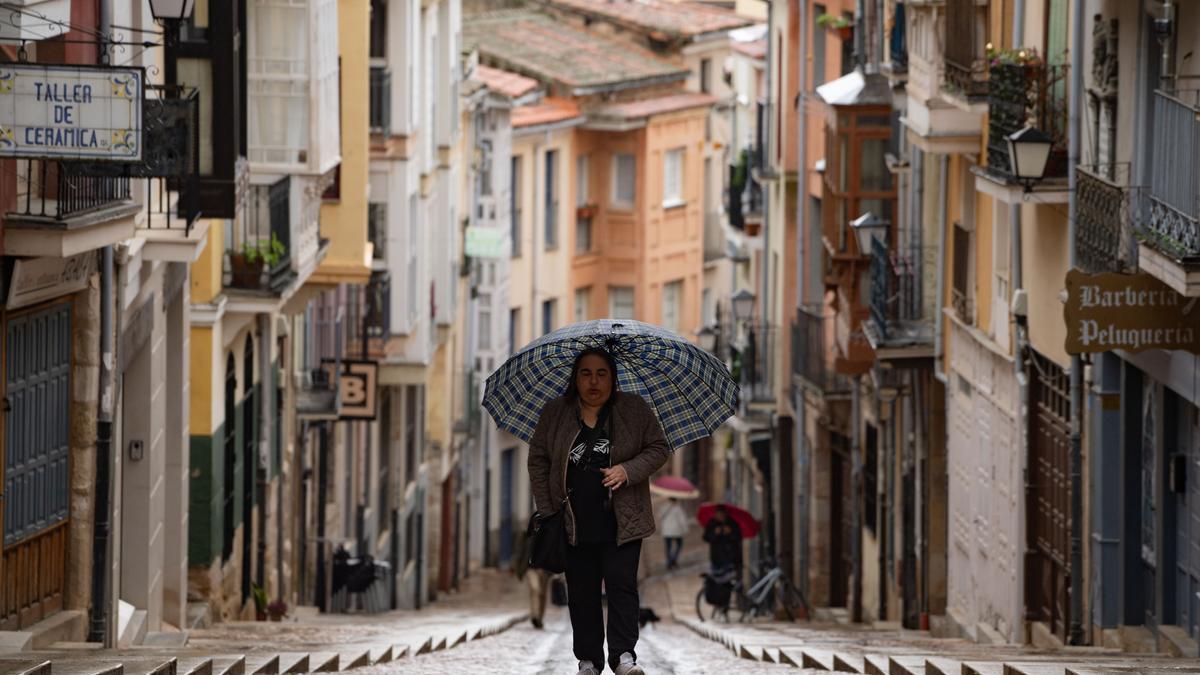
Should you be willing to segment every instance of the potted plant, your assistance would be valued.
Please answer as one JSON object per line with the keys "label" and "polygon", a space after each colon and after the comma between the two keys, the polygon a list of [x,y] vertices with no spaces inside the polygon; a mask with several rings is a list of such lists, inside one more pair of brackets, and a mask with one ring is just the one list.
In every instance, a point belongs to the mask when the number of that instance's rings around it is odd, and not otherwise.
{"label": "potted plant", "polygon": [[838,35],[841,40],[847,41],[852,38],[853,30],[853,24],[851,20],[843,16],[830,13],[824,13],[817,17],[817,24],[829,31]]}
{"label": "potted plant", "polygon": [[594,217],[599,209],[596,203],[586,203],[577,206],[576,213],[576,217],[579,219],[590,219]]}
{"label": "potted plant", "polygon": [[267,619],[268,597],[266,591],[256,584],[251,584],[252,595],[256,609],[256,620],[263,621]]}
{"label": "potted plant", "polygon": [[288,607],[286,602],[281,599],[276,599],[267,605],[266,609],[271,621],[278,622],[287,615]]}
{"label": "potted plant", "polygon": [[240,251],[231,251],[229,255],[232,275],[232,286],[239,288],[256,288],[260,286],[264,267],[274,267],[286,252],[286,248],[273,232],[269,240],[249,241],[245,242]]}

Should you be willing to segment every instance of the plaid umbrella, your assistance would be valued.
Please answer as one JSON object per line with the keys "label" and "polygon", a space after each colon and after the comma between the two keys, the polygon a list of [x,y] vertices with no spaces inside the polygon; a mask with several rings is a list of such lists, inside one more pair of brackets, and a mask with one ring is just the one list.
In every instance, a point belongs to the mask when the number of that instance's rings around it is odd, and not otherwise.
{"label": "plaid umbrella", "polygon": [[576,355],[589,347],[606,348],[616,358],[618,389],[642,396],[654,410],[672,447],[677,448],[709,435],[734,413],[738,400],[738,388],[724,363],[684,338],[662,328],[636,321],[606,319],[573,324],[542,336],[511,357],[487,379],[483,404],[499,427],[529,443],[543,405],[565,393]]}

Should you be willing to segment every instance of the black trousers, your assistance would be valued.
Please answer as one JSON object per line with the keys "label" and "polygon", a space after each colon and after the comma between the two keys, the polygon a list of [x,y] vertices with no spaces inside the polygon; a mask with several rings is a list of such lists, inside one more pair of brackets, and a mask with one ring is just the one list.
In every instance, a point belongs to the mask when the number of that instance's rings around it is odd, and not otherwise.
{"label": "black trousers", "polygon": [[605,630],[601,594],[602,580],[608,605],[607,634],[610,666],[615,670],[624,651],[634,654],[639,632],[638,618],[639,606],[637,579],[641,545],[641,539],[618,546],[614,543],[585,543],[568,547],[566,576],[567,580],[569,612],[572,624],[574,653],[577,659],[591,662],[602,670],[605,662],[604,653]]}

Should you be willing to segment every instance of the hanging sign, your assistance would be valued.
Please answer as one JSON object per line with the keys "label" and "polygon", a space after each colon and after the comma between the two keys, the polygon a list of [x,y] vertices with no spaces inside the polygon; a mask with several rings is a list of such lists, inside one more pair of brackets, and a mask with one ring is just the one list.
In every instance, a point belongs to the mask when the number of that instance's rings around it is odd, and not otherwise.
{"label": "hanging sign", "polygon": [[[339,419],[347,419],[372,420],[376,418],[376,411],[378,372],[378,363],[374,361],[358,360],[341,360],[341,372],[337,374],[338,378],[341,402]],[[326,360],[322,365],[331,372],[337,368],[337,364]]]}
{"label": "hanging sign", "polygon": [[491,227],[470,226],[466,229],[465,246],[466,256],[474,258],[500,258],[509,256],[506,233],[500,229]]}
{"label": "hanging sign", "polygon": [[7,301],[7,308],[14,309],[27,306],[81,290],[86,287],[91,276],[96,271],[96,255],[93,251],[65,258],[32,258],[15,260]]}
{"label": "hanging sign", "polygon": [[1200,354],[1200,299],[1184,297],[1162,282],[1147,274],[1089,274],[1073,268],[1066,276],[1067,300],[1064,311],[1067,327],[1066,351],[1071,354],[1092,353],[1116,350],[1135,352],[1151,349],[1183,350]]}
{"label": "hanging sign", "polygon": [[0,64],[0,156],[15,157],[125,161],[139,161],[142,157],[142,105],[144,94],[144,74],[140,68],[117,68],[18,63]]}

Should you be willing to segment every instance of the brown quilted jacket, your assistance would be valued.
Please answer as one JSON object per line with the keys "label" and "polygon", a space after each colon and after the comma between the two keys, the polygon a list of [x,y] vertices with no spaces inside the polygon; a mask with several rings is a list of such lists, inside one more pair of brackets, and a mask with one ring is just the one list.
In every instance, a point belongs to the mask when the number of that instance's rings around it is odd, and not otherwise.
{"label": "brown quilted jacket", "polygon": [[[655,522],[649,493],[649,479],[667,460],[671,451],[659,421],[646,401],[635,393],[614,392],[611,447],[613,466],[623,464],[630,482],[613,492],[613,506],[617,524],[617,545],[651,536],[655,531]],[[572,404],[562,396],[548,403],[543,409],[531,440],[527,463],[532,494],[539,512],[545,514],[556,512],[563,504],[566,493],[567,455],[579,429],[576,413]],[[566,525],[569,543],[577,544],[574,516],[567,501]]]}

